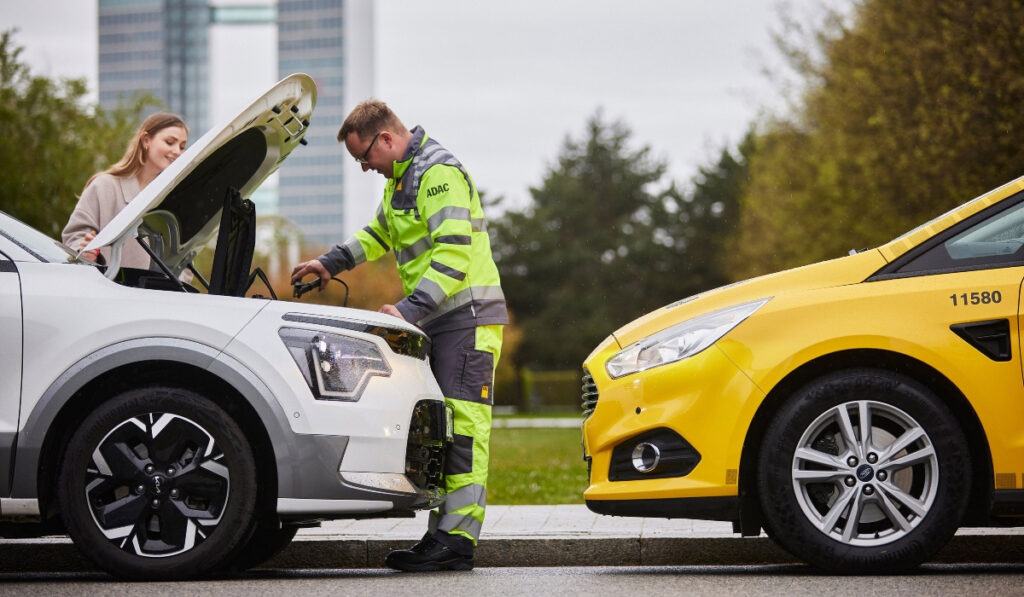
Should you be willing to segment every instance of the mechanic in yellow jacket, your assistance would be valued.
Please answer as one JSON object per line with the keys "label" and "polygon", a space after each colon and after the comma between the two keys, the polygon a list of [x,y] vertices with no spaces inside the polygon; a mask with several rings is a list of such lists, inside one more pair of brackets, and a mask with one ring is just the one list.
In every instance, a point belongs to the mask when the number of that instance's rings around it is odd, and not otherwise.
{"label": "mechanic in yellow jacket", "polygon": [[292,282],[310,273],[320,276],[322,289],[331,276],[394,250],[405,297],[395,305],[385,305],[379,310],[420,326],[431,339],[431,365],[442,392],[454,411],[454,441],[447,454],[445,466],[446,501],[431,516],[430,529],[412,549],[393,551],[385,559],[388,566],[405,571],[469,570],[484,518],[494,370],[499,358],[503,325],[508,323],[506,307],[490,245],[480,199],[469,173],[450,152],[418,127],[408,130],[384,102],[372,100],[357,105],[343,123],[337,137],[365,171],[372,170],[387,178],[383,200],[371,222],[351,238],[317,258],[294,267]]}

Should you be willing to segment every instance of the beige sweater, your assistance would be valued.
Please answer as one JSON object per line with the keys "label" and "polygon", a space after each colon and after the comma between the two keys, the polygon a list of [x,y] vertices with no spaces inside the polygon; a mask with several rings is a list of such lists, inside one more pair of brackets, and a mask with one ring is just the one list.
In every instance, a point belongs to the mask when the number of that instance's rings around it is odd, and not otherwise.
{"label": "beige sweater", "polygon": [[[104,173],[96,177],[83,192],[62,234],[62,242],[74,252],[80,251],[85,246],[81,246],[82,238],[91,230],[99,232],[140,192],[138,181],[134,176],[119,177]],[[135,241],[125,242],[120,266],[141,269],[150,269],[150,257]],[[110,259],[110,248],[100,249],[108,264]]]}

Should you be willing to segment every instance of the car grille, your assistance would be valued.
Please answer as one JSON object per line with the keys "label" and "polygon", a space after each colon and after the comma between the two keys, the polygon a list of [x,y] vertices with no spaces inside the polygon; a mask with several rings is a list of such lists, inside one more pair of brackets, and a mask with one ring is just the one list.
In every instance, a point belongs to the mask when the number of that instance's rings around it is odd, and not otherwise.
{"label": "car grille", "polygon": [[431,497],[431,501],[443,497],[443,477],[445,449],[449,436],[447,407],[443,401],[433,400],[424,400],[417,403],[414,408],[410,423],[406,457],[406,474],[410,481],[420,490]]}
{"label": "car grille", "polygon": [[581,389],[582,393],[582,399],[581,404],[584,419],[588,418],[593,412],[599,399],[599,395],[597,387],[593,380],[593,378],[587,369],[584,367],[583,372]]}

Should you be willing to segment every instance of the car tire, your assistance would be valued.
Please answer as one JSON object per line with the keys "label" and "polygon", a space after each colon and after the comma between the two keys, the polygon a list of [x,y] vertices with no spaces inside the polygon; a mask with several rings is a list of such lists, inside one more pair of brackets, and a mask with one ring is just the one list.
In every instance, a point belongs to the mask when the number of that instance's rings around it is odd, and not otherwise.
{"label": "car tire", "polygon": [[299,527],[292,525],[282,525],[275,519],[268,519],[257,523],[252,533],[239,550],[223,567],[224,571],[232,573],[240,572],[257,567],[268,561],[286,548],[296,536]]}
{"label": "car tire", "polygon": [[129,390],[105,402],[87,416],[69,440],[60,465],[58,497],[64,522],[75,544],[94,564],[116,576],[136,580],[179,580],[197,577],[211,570],[234,553],[254,525],[257,482],[255,461],[247,440],[236,422],[220,407],[191,390],[169,387],[149,387]]}
{"label": "car tire", "polygon": [[[972,479],[967,443],[955,416],[931,390],[904,376],[883,370],[857,369],[830,374],[803,387],[783,404],[768,426],[759,452],[757,484],[765,531],[785,549],[816,567],[835,573],[889,573],[912,568],[934,555],[954,534],[966,511]],[[861,435],[863,419],[870,420],[868,435]]]}

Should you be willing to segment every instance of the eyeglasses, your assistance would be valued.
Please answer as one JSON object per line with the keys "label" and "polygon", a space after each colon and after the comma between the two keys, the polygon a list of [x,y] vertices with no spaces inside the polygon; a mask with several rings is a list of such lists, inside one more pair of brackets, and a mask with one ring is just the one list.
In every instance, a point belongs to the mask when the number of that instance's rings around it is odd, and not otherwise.
{"label": "eyeglasses", "polygon": [[367,157],[375,142],[380,134],[378,131],[374,136],[370,144],[367,149],[364,153],[360,158],[356,158],[356,162],[360,164],[368,164]]}

